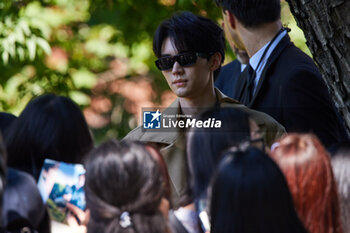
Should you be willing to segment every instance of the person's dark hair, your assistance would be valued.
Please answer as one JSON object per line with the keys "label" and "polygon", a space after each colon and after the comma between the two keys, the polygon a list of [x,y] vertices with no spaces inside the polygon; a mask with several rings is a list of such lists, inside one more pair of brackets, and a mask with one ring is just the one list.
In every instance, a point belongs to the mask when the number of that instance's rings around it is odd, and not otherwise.
{"label": "person's dark hair", "polygon": [[211,219],[211,232],[216,233],[239,233],[243,232],[266,233],[305,233],[307,232],[298,217],[293,205],[292,197],[289,191],[287,183],[282,173],[278,167],[269,156],[257,149],[251,147],[244,151],[229,152],[224,157],[213,180],[210,209]]}
{"label": "person's dark hair", "polygon": [[93,148],[93,141],[83,114],[77,105],[71,99],[61,96],[57,96],[53,94],[47,94],[36,98],[29,102],[29,103],[11,127],[6,138],[6,142],[8,153],[8,166],[16,168],[27,172],[33,175],[36,180],[38,179],[43,162],[45,158],[71,163],[82,163],[84,156]]}
{"label": "person's dark hair", "polygon": [[87,206],[90,210],[91,216],[88,225],[88,233],[102,232],[107,233],[131,233],[135,232],[152,233],[163,233],[167,231],[165,219],[159,209],[160,202],[164,192],[163,179],[159,166],[149,153],[144,146],[138,143],[125,141],[119,142],[112,140],[103,144],[91,152],[86,163],[86,181],[85,185]]}
{"label": "person's dark hair", "polygon": [[[3,221],[3,227],[9,232],[30,232],[49,233],[51,232],[50,219],[46,206],[43,202],[35,181],[31,175],[11,168],[8,168],[7,183],[4,194],[2,215]],[[26,229],[30,229],[32,231],[23,231]]]}
{"label": "person's dark hair", "polygon": [[206,195],[207,188],[210,182],[210,180],[219,161],[222,153],[232,147],[236,147],[243,142],[249,141],[250,137],[249,116],[245,113],[237,109],[229,108],[220,108],[216,107],[205,112],[198,119],[205,120],[212,118],[221,121],[221,127],[212,129],[208,128],[197,128],[189,133],[187,143],[187,153],[189,158],[190,172],[192,179],[193,194],[196,199]]}
{"label": "person's dark hair", "polygon": [[17,118],[16,116],[10,113],[2,112],[0,112],[0,130],[3,136],[6,136],[7,132],[8,129],[11,125]]}
{"label": "person's dark hair", "polygon": [[[153,41],[153,51],[158,58],[161,57],[162,44],[167,37],[171,38],[176,48],[179,53],[188,52],[198,52],[208,54],[219,52],[221,54],[222,58],[221,62],[223,63],[225,56],[225,39],[223,30],[214,22],[210,19],[195,15],[189,12],[183,12],[175,15],[171,18],[162,22],[158,27],[155,33]],[[214,79],[219,74],[220,68],[214,71]]]}
{"label": "person's dark hair", "polygon": [[6,179],[7,169],[6,165],[7,155],[6,151],[2,138],[1,133],[0,136],[0,226],[2,222],[2,217],[1,212],[2,214],[3,196],[4,192],[6,183]]}
{"label": "person's dark hair", "polygon": [[280,19],[281,5],[279,0],[215,0],[216,4],[224,10],[228,10],[230,12],[246,27],[254,28],[266,23],[270,23]]}

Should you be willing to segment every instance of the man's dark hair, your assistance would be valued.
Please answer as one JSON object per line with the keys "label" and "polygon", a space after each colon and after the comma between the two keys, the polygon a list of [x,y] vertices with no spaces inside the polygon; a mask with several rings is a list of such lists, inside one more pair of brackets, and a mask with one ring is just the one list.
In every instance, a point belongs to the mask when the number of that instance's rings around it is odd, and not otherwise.
{"label": "man's dark hair", "polygon": [[216,4],[220,7],[225,11],[226,10],[230,11],[245,27],[249,27],[253,28],[262,25],[262,24],[274,22],[280,18],[281,7],[280,0],[215,0]]}
{"label": "man's dark hair", "polygon": [[[161,50],[163,42],[167,37],[171,38],[176,48],[179,53],[188,52],[195,52],[206,53],[206,54],[218,52],[221,54],[223,63],[225,56],[225,39],[223,30],[215,23],[210,19],[195,15],[189,12],[183,12],[175,15],[171,18],[162,22],[156,30],[153,42],[153,51],[158,58],[161,57]],[[214,78],[218,75],[220,68],[214,72]]]}

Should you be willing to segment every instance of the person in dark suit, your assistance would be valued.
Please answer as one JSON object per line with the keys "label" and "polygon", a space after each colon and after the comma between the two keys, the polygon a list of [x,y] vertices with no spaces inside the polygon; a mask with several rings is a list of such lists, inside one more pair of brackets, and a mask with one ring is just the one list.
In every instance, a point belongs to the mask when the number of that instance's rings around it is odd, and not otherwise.
{"label": "person in dark suit", "polygon": [[290,40],[286,30],[282,26],[280,18],[280,0],[216,0],[217,4],[223,9],[224,21],[242,40],[250,57],[248,66],[237,81],[235,92],[233,97],[252,109],[262,111],[272,116],[284,126],[288,132],[304,132],[316,134],[326,147],[342,140],[347,137],[343,122],[340,119],[319,71],[312,59],[295,46]]}

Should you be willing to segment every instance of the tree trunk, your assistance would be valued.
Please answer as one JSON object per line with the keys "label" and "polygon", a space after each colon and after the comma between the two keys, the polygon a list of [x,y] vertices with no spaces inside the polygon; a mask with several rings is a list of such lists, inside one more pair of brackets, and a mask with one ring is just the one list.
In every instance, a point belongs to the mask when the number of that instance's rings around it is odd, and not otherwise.
{"label": "tree trunk", "polygon": [[350,1],[346,0],[287,0],[287,1],[299,27],[304,31],[308,46],[312,54],[315,61],[318,65],[335,103],[344,119],[348,134],[350,131],[350,57]]}

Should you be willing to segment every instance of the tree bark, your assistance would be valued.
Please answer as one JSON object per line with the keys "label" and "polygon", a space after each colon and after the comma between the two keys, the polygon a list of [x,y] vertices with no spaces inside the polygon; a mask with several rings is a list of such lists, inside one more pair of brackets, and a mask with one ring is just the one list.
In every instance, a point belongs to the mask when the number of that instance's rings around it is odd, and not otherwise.
{"label": "tree bark", "polygon": [[287,0],[287,1],[299,27],[303,30],[307,41],[307,45],[312,53],[314,59],[317,64],[328,87],[329,91],[345,122],[348,133],[350,133],[350,44],[350,1],[346,0]]}

